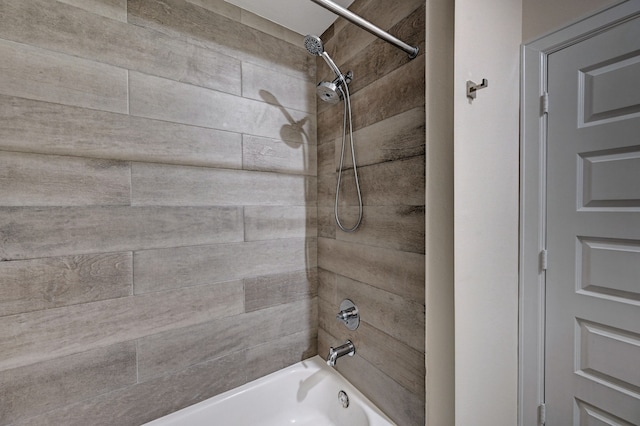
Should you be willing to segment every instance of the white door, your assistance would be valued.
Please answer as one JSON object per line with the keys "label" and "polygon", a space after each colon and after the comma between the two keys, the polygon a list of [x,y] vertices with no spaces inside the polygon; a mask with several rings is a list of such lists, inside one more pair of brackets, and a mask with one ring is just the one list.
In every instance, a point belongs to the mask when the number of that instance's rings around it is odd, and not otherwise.
{"label": "white door", "polygon": [[548,263],[546,275],[545,375],[544,387],[546,410],[546,424],[551,426],[640,425],[640,18],[636,17],[548,56],[548,94],[549,98],[547,150],[547,241]]}

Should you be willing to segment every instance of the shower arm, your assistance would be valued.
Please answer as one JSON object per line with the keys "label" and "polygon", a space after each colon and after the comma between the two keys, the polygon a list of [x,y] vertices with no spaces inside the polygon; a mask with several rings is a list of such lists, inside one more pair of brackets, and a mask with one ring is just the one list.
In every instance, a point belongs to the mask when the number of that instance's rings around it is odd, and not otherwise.
{"label": "shower arm", "polygon": [[392,44],[408,53],[410,59],[415,58],[418,54],[419,50],[418,47],[414,47],[407,44],[366,20],[345,8],[329,0],[311,0],[311,1],[328,10],[344,18],[372,34]]}

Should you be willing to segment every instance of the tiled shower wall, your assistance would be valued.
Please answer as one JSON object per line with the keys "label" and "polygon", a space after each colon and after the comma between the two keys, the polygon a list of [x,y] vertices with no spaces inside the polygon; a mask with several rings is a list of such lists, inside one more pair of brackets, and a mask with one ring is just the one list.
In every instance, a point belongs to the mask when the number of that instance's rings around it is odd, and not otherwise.
{"label": "tiled shower wall", "polygon": [[[351,85],[357,163],[364,205],[364,215],[361,227],[354,234],[337,230],[332,216],[341,143],[342,105],[334,106],[318,103],[318,184],[319,351],[323,356],[329,348],[351,338],[356,348],[356,356],[340,358],[337,369],[400,425],[424,425],[425,398],[425,79],[424,41],[425,37],[425,2],[416,0],[399,2],[378,0],[356,0],[350,9],[412,45],[420,46],[422,55],[410,61],[406,53],[339,19],[323,36],[327,50],[343,72],[353,70],[354,79]],[[340,208],[343,224],[353,226],[357,212],[353,173],[350,168],[343,176]],[[351,332],[334,318],[344,297],[353,300],[360,310],[362,323],[357,330]],[[332,77],[328,68],[321,59],[317,62],[319,80]]]}
{"label": "tiled shower wall", "polygon": [[2,0],[0,12],[0,424],[61,425],[137,425],[226,390],[317,353],[317,218],[315,61],[302,47],[300,37],[219,0]]}

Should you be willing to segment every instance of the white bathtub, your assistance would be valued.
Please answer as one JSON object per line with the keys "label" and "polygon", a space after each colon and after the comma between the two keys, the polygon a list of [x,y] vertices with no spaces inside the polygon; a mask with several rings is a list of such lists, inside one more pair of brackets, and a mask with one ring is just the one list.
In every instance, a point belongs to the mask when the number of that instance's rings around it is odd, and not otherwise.
{"label": "white bathtub", "polygon": [[[315,426],[387,426],[395,424],[338,373],[327,365],[319,356],[311,358],[204,401],[148,423],[145,426],[270,426],[294,425]],[[341,390],[347,394],[349,401],[348,407],[344,409],[338,395]]]}

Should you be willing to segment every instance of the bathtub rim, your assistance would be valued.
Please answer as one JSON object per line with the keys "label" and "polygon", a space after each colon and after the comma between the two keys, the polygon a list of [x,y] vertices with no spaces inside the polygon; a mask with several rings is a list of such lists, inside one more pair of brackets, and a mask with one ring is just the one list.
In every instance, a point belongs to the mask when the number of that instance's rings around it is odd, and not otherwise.
{"label": "bathtub rim", "polygon": [[351,400],[358,400],[361,404],[383,420],[388,422],[389,426],[398,426],[386,414],[348,380],[336,369],[328,366],[325,361],[318,355],[316,355],[253,380],[244,384],[178,410],[140,425],[143,426],[163,426],[167,422],[178,420],[189,414],[202,411],[213,405],[219,404],[233,397],[246,393],[255,387],[273,382],[284,376],[301,371],[307,372],[311,375],[321,371],[334,376],[343,384]]}

